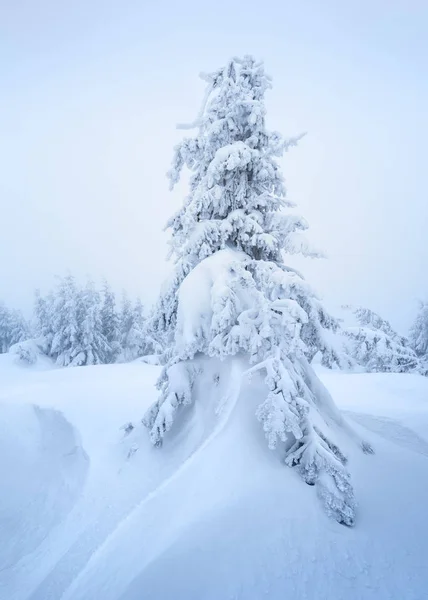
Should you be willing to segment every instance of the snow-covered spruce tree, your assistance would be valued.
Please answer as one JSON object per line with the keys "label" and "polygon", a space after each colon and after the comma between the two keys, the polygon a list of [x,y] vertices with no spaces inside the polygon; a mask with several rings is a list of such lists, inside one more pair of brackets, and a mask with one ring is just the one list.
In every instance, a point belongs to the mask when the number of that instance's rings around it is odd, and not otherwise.
{"label": "snow-covered spruce tree", "polygon": [[418,357],[428,362],[428,302],[420,302],[419,304],[419,309],[415,321],[410,330],[410,342]]}
{"label": "snow-covered spruce tree", "polygon": [[20,311],[15,309],[10,309],[4,304],[0,302],[0,354],[8,352],[10,347],[29,338],[29,326]]}
{"label": "snow-covered spruce tree", "polygon": [[89,280],[87,284],[78,294],[77,309],[77,321],[78,329],[76,353],[72,362],[73,366],[88,365],[95,365],[108,363],[112,353],[112,349],[104,336],[101,317],[101,300],[99,292],[95,289],[94,284]]}
{"label": "snow-covered spruce tree", "polygon": [[81,350],[79,339],[78,316],[78,291],[73,275],[68,275],[60,280],[56,289],[53,295],[53,301],[50,309],[52,312],[50,322],[50,326],[52,334],[52,341],[50,345],[49,354],[56,362],[59,366],[67,366],[71,365]]}
{"label": "snow-covered spruce tree", "polygon": [[284,140],[280,134],[266,130],[264,95],[272,84],[262,65],[250,57],[231,60],[226,67],[206,76],[207,90],[200,114],[193,126],[198,129],[194,138],[186,138],[176,149],[169,177],[173,186],[185,165],[191,170],[190,191],[182,207],[168,224],[172,231],[171,250],[176,264],[172,278],[164,288],[152,321],[157,332],[161,332],[167,345],[166,363],[159,381],[160,397],[145,415],[143,422],[150,430],[152,444],[159,445],[174,422],[177,412],[198,399],[192,396],[201,367],[197,357],[204,356],[238,361],[244,356],[251,372],[264,373],[266,396],[256,411],[270,448],[280,447],[286,464],[296,470],[307,484],[314,485],[328,513],[342,523],[352,526],[355,516],[354,496],[345,457],[334,440],[334,428],[353,434],[307,361],[319,350],[328,350],[322,336],[327,314],[303,277],[284,263],[284,253],[308,252],[308,247],[298,234],[308,226],[302,218],[282,209],[292,206],[285,198],[284,182],[276,159],[298,140]]}
{"label": "snow-covered spruce tree", "polygon": [[342,307],[352,312],[358,325],[345,327],[343,331],[346,339],[345,346],[348,352],[356,362],[370,372],[394,372],[398,373],[409,372],[421,372],[421,363],[410,345],[409,340],[395,331],[389,322],[373,311],[363,307],[353,308],[349,306]]}
{"label": "snow-covered spruce tree", "polygon": [[11,346],[21,341],[28,339],[29,335],[29,327],[20,311],[8,308],[2,303],[0,303],[0,353],[8,352]]}
{"label": "snow-covered spruce tree", "polygon": [[121,340],[120,321],[116,306],[116,298],[114,293],[108,283],[104,280],[103,289],[103,301],[101,309],[101,313],[102,331],[105,338],[111,349],[107,358],[107,362],[114,363],[120,354],[121,350]]}
{"label": "snow-covered spruce tree", "polygon": [[14,309],[9,311],[10,342],[10,346],[11,346],[19,342],[27,340],[30,336],[30,329],[29,325],[26,321],[21,311]]}
{"label": "snow-covered spruce tree", "polygon": [[148,347],[146,339],[146,325],[144,315],[144,309],[140,299],[135,302],[134,306],[132,306],[127,296],[124,296],[122,312],[122,337],[123,359],[126,361],[130,361],[142,356],[148,351]]}
{"label": "snow-covered spruce tree", "polygon": [[122,351],[122,360],[126,360],[126,351],[125,353],[127,335],[130,330],[132,326],[132,322],[133,318],[132,313],[132,305],[128,295],[124,290],[122,296],[121,308],[119,320],[120,330],[120,340]]}
{"label": "snow-covered spruce tree", "polygon": [[54,300],[54,296],[52,292],[45,297],[41,295],[40,290],[37,289],[35,293],[34,312],[34,322],[33,327],[37,340],[39,346],[42,352],[48,356],[52,355],[51,351],[54,334],[53,328]]}
{"label": "snow-covered spruce tree", "polygon": [[3,303],[0,303],[0,353],[7,353],[9,346],[9,311]]}

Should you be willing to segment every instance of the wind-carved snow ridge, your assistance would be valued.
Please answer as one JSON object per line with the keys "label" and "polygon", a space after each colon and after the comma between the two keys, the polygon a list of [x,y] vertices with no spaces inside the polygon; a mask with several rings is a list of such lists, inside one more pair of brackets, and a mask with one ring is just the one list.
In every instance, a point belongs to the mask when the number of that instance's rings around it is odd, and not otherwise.
{"label": "wind-carved snow ridge", "polygon": [[[144,416],[143,423],[149,428],[152,444],[159,446],[174,423],[178,412],[202,400],[196,389],[203,367],[199,357],[246,359],[249,377],[257,371],[263,373],[267,391],[255,414],[262,425],[270,448],[280,448],[285,463],[296,471],[307,484],[314,485],[328,513],[341,523],[352,526],[355,519],[355,501],[345,458],[334,435],[340,431],[357,438],[324,391],[309,363],[316,353],[321,352],[324,364],[339,363],[341,359],[323,331],[338,327],[301,275],[284,264],[283,254],[298,252],[313,255],[306,242],[299,241],[297,236],[308,227],[304,218],[283,209],[290,208],[282,176],[276,159],[297,142],[296,138],[286,141],[279,133],[266,131],[264,94],[272,85],[262,66],[251,57],[231,60],[227,66],[207,76],[208,88],[197,122],[198,132],[194,138],[187,138],[177,147],[169,176],[173,186],[179,180],[182,167],[191,169],[190,192],[183,206],[167,225],[172,229],[171,251],[177,263],[172,278],[164,288],[152,318],[153,337],[163,340],[165,365],[158,383],[160,397]],[[358,441],[366,451],[370,447]]]}
{"label": "wind-carved snow ridge", "polygon": [[8,403],[0,402],[0,472],[3,490],[0,508],[0,529],[2,541],[0,552],[0,596],[2,596],[3,584],[17,562],[37,549],[44,539],[71,510],[80,494],[85,482],[89,465],[89,460],[81,444],[78,433],[62,413],[56,410],[28,404],[23,406],[18,403]]}

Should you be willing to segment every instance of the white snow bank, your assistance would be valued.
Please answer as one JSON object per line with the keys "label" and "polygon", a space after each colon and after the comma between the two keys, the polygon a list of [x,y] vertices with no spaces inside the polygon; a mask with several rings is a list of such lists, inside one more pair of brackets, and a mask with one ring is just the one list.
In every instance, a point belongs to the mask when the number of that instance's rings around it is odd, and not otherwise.
{"label": "white snow bank", "polygon": [[51,370],[54,368],[53,361],[42,353],[38,339],[31,339],[23,342],[20,342],[11,346],[8,353],[0,354],[0,381],[4,381],[16,375],[19,370],[21,373],[24,368],[30,370],[40,371],[45,370]]}
{"label": "white snow bank", "polygon": [[149,355],[145,355],[136,360],[138,361],[136,362],[142,362],[146,364],[151,365],[157,366],[160,365],[160,356],[156,354],[151,354]]}
{"label": "white snow bank", "polygon": [[9,353],[15,356],[15,362],[26,366],[29,365],[33,365],[37,362],[39,357],[42,356],[42,352],[37,340],[32,339],[19,342],[11,346],[9,350]]}

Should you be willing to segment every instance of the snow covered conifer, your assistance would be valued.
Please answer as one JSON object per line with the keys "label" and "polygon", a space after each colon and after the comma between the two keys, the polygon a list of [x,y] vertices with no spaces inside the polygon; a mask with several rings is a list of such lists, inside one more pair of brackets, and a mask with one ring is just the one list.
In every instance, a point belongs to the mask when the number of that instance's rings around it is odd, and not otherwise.
{"label": "snow covered conifer", "polygon": [[262,65],[250,57],[231,60],[225,67],[205,76],[207,88],[200,114],[192,126],[198,130],[195,136],[186,138],[177,146],[169,176],[172,186],[176,183],[184,166],[191,170],[190,191],[182,207],[168,224],[172,232],[171,253],[176,260],[173,275],[163,290],[153,318],[153,328],[162,333],[166,346],[166,363],[159,381],[160,397],[144,416],[153,444],[159,445],[174,423],[177,413],[202,400],[195,392],[207,360],[233,361],[235,365],[246,363],[245,371],[264,382],[265,395],[261,397],[256,415],[264,430],[269,447],[280,449],[285,463],[299,473],[305,482],[315,486],[327,512],[343,524],[353,525],[355,516],[354,497],[345,458],[335,438],[335,429],[354,436],[308,362],[316,352],[329,350],[322,333],[328,322],[324,309],[303,277],[284,263],[284,253],[314,254],[300,234],[308,227],[304,219],[285,208],[293,206],[287,201],[283,178],[277,160],[297,139],[285,140],[279,133],[266,130],[264,95],[272,84]]}
{"label": "snow covered conifer", "polygon": [[410,342],[416,353],[420,357],[428,362],[428,302],[420,302],[418,314],[410,331]]}
{"label": "snow covered conifer", "polygon": [[51,356],[51,347],[54,334],[52,324],[53,326],[53,315],[54,297],[52,293],[45,297],[41,295],[40,290],[36,290],[35,294],[34,313],[34,327],[36,335],[39,339],[39,343],[42,350],[47,356]]}
{"label": "snow covered conifer", "polygon": [[[54,296],[51,321],[52,339],[50,354],[59,366],[75,366],[101,364],[107,361],[107,357],[111,350],[103,334],[100,313],[100,296],[90,281],[84,289],[78,289],[73,276],[69,275],[60,280],[58,287]],[[40,303],[40,314],[44,313]]]}
{"label": "snow covered conifer", "polygon": [[347,340],[345,344],[347,350],[356,362],[370,372],[416,372],[421,371],[420,361],[410,345],[409,340],[395,331],[389,322],[370,309],[362,307],[354,308],[347,306],[342,307],[353,312],[357,325],[344,328],[343,332]]}
{"label": "snow covered conifer", "polygon": [[59,366],[75,366],[110,363],[113,355],[113,348],[104,335],[101,299],[100,294],[95,288],[91,281],[83,288],[77,285],[73,276],[69,275],[60,280],[55,290],[43,298],[37,291],[34,310],[35,320],[35,329],[38,336],[37,344],[44,353],[54,359]]}
{"label": "snow covered conifer", "polygon": [[121,346],[120,342],[121,336],[119,316],[116,309],[116,300],[115,295],[108,283],[105,280],[103,287],[103,301],[101,311],[102,332],[107,342],[112,349],[107,358],[107,362],[114,363],[121,351]]}
{"label": "snow covered conifer", "polygon": [[94,365],[108,363],[111,356],[112,349],[104,336],[101,317],[101,301],[99,292],[95,288],[93,284],[90,280],[82,291],[78,294],[78,314],[77,318],[78,324],[78,349],[73,360],[73,365]]}
{"label": "snow covered conifer", "polygon": [[15,309],[9,311],[9,317],[10,339],[10,345],[13,345],[17,343],[25,340],[29,338],[30,333],[29,326],[22,314],[21,311]]}
{"label": "snow covered conifer", "polygon": [[9,311],[3,303],[0,303],[0,353],[7,353],[9,346]]}
{"label": "snow covered conifer", "polygon": [[7,308],[3,303],[0,303],[0,353],[8,352],[9,348],[13,345],[21,341],[28,339],[29,335],[29,327],[20,311]]}
{"label": "snow covered conifer", "polygon": [[81,350],[79,341],[78,330],[78,292],[74,278],[71,274],[60,280],[53,300],[51,325],[52,333],[52,341],[50,349],[50,354],[59,366],[67,366],[72,363]]}
{"label": "snow covered conifer", "polygon": [[133,360],[143,355],[146,351],[147,344],[146,340],[145,321],[143,312],[144,310],[140,299],[137,299],[133,308],[127,297],[124,298],[122,317],[122,343],[124,359],[128,361]]}
{"label": "snow covered conifer", "polygon": [[127,335],[132,325],[132,305],[127,293],[124,290],[122,294],[121,310],[119,319],[120,329],[120,337],[121,345],[123,352],[126,345],[126,341]]}

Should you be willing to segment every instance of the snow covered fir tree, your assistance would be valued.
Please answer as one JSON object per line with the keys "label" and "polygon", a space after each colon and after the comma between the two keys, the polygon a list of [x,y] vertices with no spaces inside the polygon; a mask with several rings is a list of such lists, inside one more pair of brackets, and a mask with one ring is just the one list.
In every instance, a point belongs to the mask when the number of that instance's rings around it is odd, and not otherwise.
{"label": "snow covered fir tree", "polygon": [[410,337],[410,343],[420,361],[421,367],[421,371],[428,376],[428,302],[421,301],[419,304],[419,309],[415,320],[410,330],[409,339]]}
{"label": "snow covered fir tree", "polygon": [[5,304],[0,302],[0,353],[8,352],[12,345],[28,338],[29,334],[29,327],[24,318],[21,312],[17,310],[9,309]]}
{"label": "snow covered fir tree", "polygon": [[172,276],[164,287],[152,318],[153,335],[164,343],[164,368],[159,380],[160,397],[145,415],[143,422],[149,428],[152,444],[161,445],[170,428],[183,426],[183,414],[203,402],[203,385],[216,383],[223,377],[230,377],[232,387],[239,389],[244,377],[251,376],[254,393],[259,398],[256,413],[270,448],[277,449],[286,465],[295,470],[307,484],[314,486],[327,512],[342,524],[353,525],[355,518],[355,500],[346,458],[340,449],[338,438],[344,434],[357,441],[364,451],[371,451],[370,447],[359,440],[345,421],[309,364],[313,356],[320,351],[330,361],[334,351],[323,332],[334,324],[304,277],[284,263],[285,254],[312,254],[301,233],[307,226],[305,220],[291,211],[292,205],[286,198],[284,182],[277,159],[298,141],[267,130],[265,122],[265,93],[272,87],[261,63],[247,56],[242,59],[234,58],[224,67],[204,77],[207,87],[201,110],[193,126],[197,131],[194,137],[186,137],[176,149],[169,177],[172,186],[177,183],[185,166],[191,171],[190,189],[182,207],[167,223],[172,233],[171,250],[175,263]]}
{"label": "snow covered fir tree", "polygon": [[[359,365],[369,372],[393,372],[397,373],[414,372],[425,374],[420,360],[406,337],[402,336],[393,329],[390,323],[375,312],[367,308],[343,305],[345,324],[341,330],[345,340],[344,344],[345,352]],[[352,317],[350,322],[348,315]]]}
{"label": "snow covered fir tree", "polygon": [[421,302],[419,304],[419,309],[415,321],[412,326],[410,332],[410,341],[415,351],[418,356],[427,360],[428,362],[428,302]]}
{"label": "snow covered fir tree", "polygon": [[107,362],[114,363],[117,359],[121,352],[121,339],[120,320],[116,306],[116,300],[115,295],[107,281],[104,281],[103,286],[103,301],[100,314],[101,316],[101,321],[102,331],[109,346]]}
{"label": "snow covered fir tree", "polygon": [[147,340],[145,321],[143,311],[143,306],[140,299],[137,299],[133,307],[128,297],[125,293],[122,300],[122,308],[120,317],[121,345],[124,360],[129,361],[150,352],[150,345]]}

